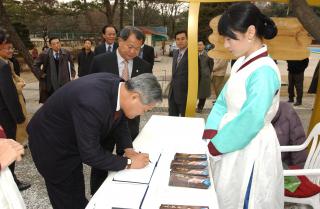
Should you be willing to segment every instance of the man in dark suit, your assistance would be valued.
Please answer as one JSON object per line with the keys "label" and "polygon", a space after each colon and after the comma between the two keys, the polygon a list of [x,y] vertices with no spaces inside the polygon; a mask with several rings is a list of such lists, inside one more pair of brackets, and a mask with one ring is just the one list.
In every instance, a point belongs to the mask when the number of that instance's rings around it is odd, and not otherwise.
{"label": "man in dark suit", "polygon": [[87,39],[84,41],[84,45],[80,52],[78,54],[78,76],[81,77],[86,75],[90,73],[89,72],[94,56],[94,54],[91,49],[92,45],[92,41],[89,39]]}
{"label": "man in dark suit", "polygon": [[185,113],[187,97],[188,89],[188,62],[187,35],[187,31],[178,31],[175,35],[175,39],[177,46],[179,49],[174,51],[173,55],[172,72],[172,79],[170,85],[169,93],[168,97],[169,109],[169,116],[180,116],[184,117]]}
{"label": "man in dark suit", "polygon": [[74,79],[76,74],[74,67],[73,60],[71,53],[65,49],[61,48],[60,38],[56,37],[51,37],[49,40],[50,48],[42,52],[39,56],[34,62],[33,66],[32,71],[36,77],[39,81],[39,85],[40,95],[39,103],[44,103],[47,99],[49,97],[59,88],[68,82]]}
{"label": "man in dark suit", "polygon": [[297,97],[296,96],[296,101],[293,106],[298,106],[302,105],[303,89],[304,76],[304,72],[308,66],[309,62],[309,58],[306,58],[302,60],[287,60],[288,70],[288,94],[289,98],[288,102],[292,103],[294,100],[295,94],[294,89],[296,89],[296,93]]}
{"label": "man in dark suit", "polygon": [[[4,29],[0,28],[0,125],[3,129],[6,137],[16,140],[17,123],[18,124],[25,122],[25,117],[23,113],[22,108],[19,101],[17,90],[13,80],[12,73],[10,66],[8,62],[8,58],[12,56],[13,52],[12,44],[7,42],[9,37]],[[20,191],[30,188],[31,184],[23,182],[18,179],[15,174],[15,163],[13,162],[9,167],[12,173],[14,179]]]}
{"label": "man in dark suit", "polygon": [[[144,35],[138,28],[132,27],[125,27],[120,33],[119,42],[119,46],[116,52],[110,53],[105,53],[94,57],[90,72],[93,73],[102,72],[106,72],[114,74],[119,76],[126,80],[145,73],[153,73],[150,64],[138,57],[138,55],[142,42]],[[103,170],[92,168],[91,173],[91,193],[94,194],[96,190],[100,187],[104,180],[107,176],[107,172]],[[139,129],[140,117],[138,116],[132,119],[128,119],[128,124],[132,140],[134,140],[139,133]],[[119,155],[123,154],[123,150],[117,148],[117,152]]]}
{"label": "man in dark suit", "polygon": [[[145,74],[132,78],[125,82],[118,76],[107,73],[97,73],[82,77],[65,85],[49,98],[47,102],[37,111],[31,120],[28,127],[30,151],[38,171],[44,178],[51,203],[54,209],[84,209],[88,201],[85,197],[85,191],[82,162],[98,169],[116,171],[128,168],[140,169],[146,166],[150,160],[147,153],[138,153],[133,150],[132,142],[125,117],[132,118],[152,109],[157,103],[162,101],[162,94],[161,87],[156,78],[151,74]],[[106,151],[100,143],[110,144],[108,136],[116,139],[116,145],[125,151],[125,157],[113,155],[110,145]]]}
{"label": "man in dark suit", "polygon": [[[152,67],[152,69],[154,65],[154,61],[155,55],[154,48],[151,46],[144,44],[141,47],[139,54],[139,57],[144,60],[148,62]],[[143,40],[143,44],[144,42],[145,44],[145,37]]]}
{"label": "man in dark suit", "polygon": [[111,52],[115,52],[118,47],[118,44],[115,42],[117,34],[117,29],[112,25],[105,25],[102,29],[102,36],[104,40],[104,42],[97,46],[94,51],[95,56],[100,54],[108,52],[109,53]]}

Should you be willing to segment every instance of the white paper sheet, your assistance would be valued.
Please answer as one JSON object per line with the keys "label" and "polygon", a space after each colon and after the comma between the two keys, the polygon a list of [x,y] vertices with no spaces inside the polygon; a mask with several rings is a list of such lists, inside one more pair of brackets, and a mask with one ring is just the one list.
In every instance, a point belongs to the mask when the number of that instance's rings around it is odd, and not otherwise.
{"label": "white paper sheet", "polygon": [[144,184],[148,184],[150,181],[156,165],[159,159],[160,153],[149,153],[149,158],[151,162],[150,161],[149,165],[142,169],[127,169],[120,171],[116,173],[113,179],[113,181],[127,182],[131,182]]}
{"label": "white paper sheet", "polygon": [[[135,209],[139,208],[148,186],[149,185],[143,184],[132,184],[116,182],[113,182],[108,185],[107,190],[104,195],[99,198],[98,199],[94,204],[93,202],[93,209],[110,209],[113,207],[117,208],[122,208]],[[113,198],[110,198],[110,194],[109,196],[108,193],[112,193]]]}

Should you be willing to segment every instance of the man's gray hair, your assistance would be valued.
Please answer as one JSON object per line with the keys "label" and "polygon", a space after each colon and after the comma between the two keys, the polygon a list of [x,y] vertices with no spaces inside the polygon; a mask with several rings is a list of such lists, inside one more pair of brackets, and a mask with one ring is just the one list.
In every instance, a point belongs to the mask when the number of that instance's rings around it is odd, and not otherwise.
{"label": "man's gray hair", "polygon": [[141,100],[141,102],[145,105],[151,104],[154,103],[162,102],[162,90],[160,85],[157,79],[153,74],[149,73],[145,73],[138,76],[132,78],[125,82],[125,85],[128,90],[131,91],[139,93]]}
{"label": "man's gray hair", "polygon": [[145,40],[145,36],[143,32],[138,28],[133,26],[129,26],[124,28],[120,31],[120,35],[119,37],[125,41],[128,39],[131,34],[134,34],[137,39],[141,41],[144,41]]}

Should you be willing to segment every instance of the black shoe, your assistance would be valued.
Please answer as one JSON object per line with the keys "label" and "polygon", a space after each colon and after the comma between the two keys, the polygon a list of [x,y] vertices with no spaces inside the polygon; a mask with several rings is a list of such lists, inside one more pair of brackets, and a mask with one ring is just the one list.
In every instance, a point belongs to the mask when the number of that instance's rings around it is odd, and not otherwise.
{"label": "black shoe", "polygon": [[23,191],[31,187],[31,184],[24,182],[23,182],[19,180],[17,180],[16,183],[19,190],[19,191]]}
{"label": "black shoe", "polygon": [[297,102],[293,104],[295,105],[293,106],[299,106],[303,104],[301,102]]}
{"label": "black shoe", "polygon": [[286,102],[293,103],[294,101],[294,100],[289,98],[290,99]]}
{"label": "black shoe", "polygon": [[201,113],[202,111],[202,109],[197,108],[196,111],[197,113]]}

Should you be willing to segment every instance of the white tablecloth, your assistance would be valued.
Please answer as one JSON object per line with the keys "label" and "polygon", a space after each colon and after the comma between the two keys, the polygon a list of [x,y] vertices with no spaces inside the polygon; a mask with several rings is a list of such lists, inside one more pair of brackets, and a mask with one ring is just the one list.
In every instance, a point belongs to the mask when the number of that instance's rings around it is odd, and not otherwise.
{"label": "white tablecloth", "polygon": [[158,209],[161,204],[193,205],[204,206],[209,206],[210,209],[219,209],[216,194],[214,188],[214,183],[211,176],[211,185],[209,189],[200,189],[168,186],[170,171],[170,164],[176,152],[191,153],[199,154],[207,152],[206,142],[201,139],[205,124],[203,118],[194,118],[161,116],[153,115],[147,123],[133,143],[135,149],[142,152],[151,153],[161,152],[161,156],[149,184],[120,183],[112,180],[116,172],[110,172],[108,177],[87,205],[86,209],[106,209],[114,207],[122,208],[143,209]]}

